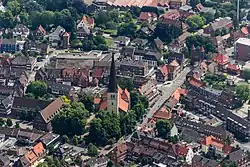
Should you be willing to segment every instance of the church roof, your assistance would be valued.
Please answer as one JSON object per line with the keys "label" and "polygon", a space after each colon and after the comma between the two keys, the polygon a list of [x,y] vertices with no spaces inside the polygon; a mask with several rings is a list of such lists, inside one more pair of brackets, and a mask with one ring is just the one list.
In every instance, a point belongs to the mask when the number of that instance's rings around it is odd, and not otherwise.
{"label": "church roof", "polygon": [[108,92],[117,92],[117,86],[116,71],[115,66],[114,55],[112,55],[112,59],[110,71],[109,81],[108,88]]}

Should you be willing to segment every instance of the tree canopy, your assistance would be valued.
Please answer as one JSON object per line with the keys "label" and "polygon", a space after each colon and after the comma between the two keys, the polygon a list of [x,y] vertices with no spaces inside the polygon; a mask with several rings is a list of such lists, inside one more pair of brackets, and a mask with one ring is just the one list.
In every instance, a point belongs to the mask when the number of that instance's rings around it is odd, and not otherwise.
{"label": "tree canopy", "polygon": [[213,53],[216,52],[216,48],[212,41],[210,37],[208,37],[200,35],[193,35],[188,37],[187,36],[186,43],[186,44],[189,50],[190,50],[193,44],[195,47],[199,47],[203,46],[205,50],[206,53],[211,52]]}
{"label": "tree canopy", "polygon": [[235,89],[236,91],[236,95],[239,95],[237,96],[241,98],[245,101],[247,101],[249,99],[250,95],[250,89],[248,84],[238,84]]}
{"label": "tree canopy", "polygon": [[94,144],[90,143],[88,146],[88,155],[91,156],[96,156],[98,153],[98,149]]}
{"label": "tree canopy", "polygon": [[174,39],[181,35],[182,31],[180,27],[173,25],[166,24],[162,23],[158,22],[160,23],[157,23],[155,30],[154,36],[157,37],[158,37],[164,42],[170,43]]}
{"label": "tree canopy", "polygon": [[69,136],[80,135],[84,133],[85,131],[86,121],[89,116],[89,111],[85,109],[84,105],[82,103],[78,102],[74,102],[69,105],[65,105],[60,113],[55,116],[52,121],[52,124],[53,130],[55,133],[69,135]]}
{"label": "tree canopy", "polygon": [[195,15],[193,15],[187,18],[187,23],[189,26],[191,31],[194,31],[199,29],[202,28],[202,27],[205,23],[206,22],[205,18],[201,17],[203,16]]}
{"label": "tree canopy", "polygon": [[97,114],[95,119],[91,121],[89,131],[89,141],[98,145],[104,145],[108,143],[108,141],[110,141],[114,142],[120,138],[121,136],[120,121],[116,113],[112,113],[104,111],[102,111]]}
{"label": "tree canopy", "polygon": [[30,83],[27,88],[26,93],[30,93],[34,95],[35,98],[42,97],[47,93],[48,86],[47,85],[44,81],[34,81]]}
{"label": "tree canopy", "polygon": [[167,136],[167,135],[171,129],[172,126],[170,121],[168,120],[158,120],[156,123],[156,127],[158,136],[161,137],[166,138]]}

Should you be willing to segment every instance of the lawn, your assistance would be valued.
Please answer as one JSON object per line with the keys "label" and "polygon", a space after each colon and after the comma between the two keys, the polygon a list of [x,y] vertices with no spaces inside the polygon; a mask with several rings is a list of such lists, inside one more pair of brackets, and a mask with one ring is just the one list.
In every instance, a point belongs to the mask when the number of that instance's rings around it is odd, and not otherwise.
{"label": "lawn", "polygon": [[113,43],[114,45],[114,43],[113,39],[105,38],[106,42],[107,42],[107,46],[111,46]]}
{"label": "lawn", "polygon": [[103,31],[103,32],[108,34],[115,35],[117,34],[117,30],[110,29],[101,30]]}

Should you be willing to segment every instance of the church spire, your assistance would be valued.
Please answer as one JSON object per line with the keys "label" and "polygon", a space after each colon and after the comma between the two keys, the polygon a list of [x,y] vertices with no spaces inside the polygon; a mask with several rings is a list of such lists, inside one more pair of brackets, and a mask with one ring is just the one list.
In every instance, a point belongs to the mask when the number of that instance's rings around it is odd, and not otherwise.
{"label": "church spire", "polygon": [[112,58],[110,70],[109,82],[108,87],[108,92],[114,93],[117,92],[117,85],[116,74],[115,63],[114,59],[114,55],[112,55]]}

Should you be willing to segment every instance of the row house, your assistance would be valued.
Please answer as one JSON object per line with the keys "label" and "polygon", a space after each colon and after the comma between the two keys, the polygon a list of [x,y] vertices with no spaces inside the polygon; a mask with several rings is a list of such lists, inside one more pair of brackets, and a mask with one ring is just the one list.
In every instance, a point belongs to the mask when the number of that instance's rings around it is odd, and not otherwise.
{"label": "row house", "polygon": [[[202,93],[206,92],[204,93],[206,94],[201,94],[196,91],[190,90],[189,91],[187,97],[189,96],[191,100],[186,102],[192,104],[193,109],[197,111],[202,114],[208,115],[212,114],[214,115],[223,121],[224,121],[224,128],[235,135],[235,137],[239,139],[248,141],[250,136],[250,119],[246,119],[239,116],[233,113],[230,109],[242,101],[238,98],[233,96],[227,96],[227,94],[222,94],[222,92],[216,92],[216,93],[209,91],[211,92],[204,91],[204,88],[197,88],[199,89],[203,89]],[[250,115],[250,111],[248,114]]]}
{"label": "row house", "polygon": [[118,75],[132,76],[136,75],[141,76],[145,76],[149,73],[148,64],[148,63],[141,61],[136,61],[129,59],[122,59],[119,64],[120,64],[119,70],[118,71]]}
{"label": "row house", "polygon": [[225,29],[229,31],[233,26],[233,22],[232,22],[231,18],[227,17],[223,18],[219,18],[214,21],[215,22],[210,23],[210,25],[204,29],[204,33],[206,34],[210,34],[212,36],[216,36],[216,31],[221,31],[219,30]]}
{"label": "row house", "polygon": [[8,35],[10,35],[10,37],[17,38],[26,39],[28,36],[30,32],[29,27],[28,29],[25,25],[21,24],[16,25],[13,29],[11,29],[9,28],[5,30],[5,33]]}
{"label": "row house", "polygon": [[169,64],[165,64],[156,71],[156,78],[158,82],[164,82],[166,81],[175,79],[180,72],[181,72],[181,68],[178,62],[176,61],[178,60],[175,60],[173,61]]}
{"label": "row house", "polygon": [[90,72],[88,69],[73,69],[65,68],[63,69],[45,69],[47,70],[42,69],[38,70],[38,71],[35,76],[35,79],[38,80],[51,81],[59,83],[66,84],[74,86],[86,87],[89,86],[89,82]]}
{"label": "row house", "polygon": [[222,165],[218,162],[217,161],[206,158],[199,155],[195,155],[192,160],[192,167],[221,167]]}
{"label": "row house", "polygon": [[168,10],[170,11],[166,11],[168,12],[160,16],[160,20],[164,23],[168,25],[173,25],[179,27],[183,26],[182,25],[182,22],[180,21],[181,17],[181,15],[179,11],[177,10]]}
{"label": "row house", "polygon": [[16,166],[21,167],[30,167],[36,164],[43,158],[46,156],[46,150],[42,143],[40,142],[34,146],[29,152],[24,155],[16,162]]}
{"label": "row house", "polygon": [[148,65],[148,66],[153,67],[157,66],[158,62],[163,60],[163,56],[160,52],[149,50],[147,51],[135,48],[136,47],[129,46],[128,47],[124,47],[121,52],[122,57],[126,58],[130,58],[130,59],[139,61],[143,61],[149,64]]}
{"label": "row house", "polygon": [[11,68],[20,69],[20,70],[29,71],[33,71],[34,68],[36,64],[36,59],[34,57],[22,56],[18,56],[12,60],[11,63]]}
{"label": "row house", "polygon": [[0,38],[0,51],[1,53],[5,52],[9,53],[13,53],[17,52],[21,50],[21,46],[20,45],[17,41],[16,39],[6,39],[2,38],[1,40]]}

